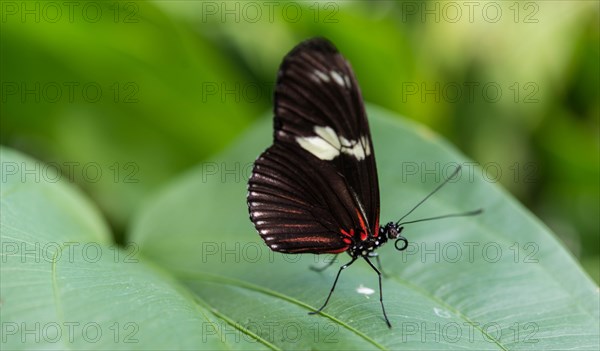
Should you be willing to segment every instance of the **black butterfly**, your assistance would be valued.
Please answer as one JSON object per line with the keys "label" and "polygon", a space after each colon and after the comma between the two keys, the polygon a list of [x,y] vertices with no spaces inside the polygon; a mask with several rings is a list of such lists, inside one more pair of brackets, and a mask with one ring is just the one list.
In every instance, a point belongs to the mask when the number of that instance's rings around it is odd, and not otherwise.
{"label": "black butterfly", "polygon": [[322,38],[315,38],[300,43],[285,57],[278,73],[274,102],[274,143],[256,160],[248,186],[248,205],[251,220],[269,248],[277,252],[290,253],[337,254],[346,251],[352,259],[340,268],[325,303],[315,313],[320,312],[328,303],[341,272],[362,257],[379,276],[380,301],[386,323],[391,328],[383,303],[381,288],[381,271],[369,260],[374,256],[380,266],[375,250],[391,239],[396,240],[396,248],[403,251],[408,245],[407,239],[401,236],[402,224],[410,223],[391,222],[381,227],[379,221],[379,190],[376,163],[366,114],[360,90],[350,65],[330,42]]}

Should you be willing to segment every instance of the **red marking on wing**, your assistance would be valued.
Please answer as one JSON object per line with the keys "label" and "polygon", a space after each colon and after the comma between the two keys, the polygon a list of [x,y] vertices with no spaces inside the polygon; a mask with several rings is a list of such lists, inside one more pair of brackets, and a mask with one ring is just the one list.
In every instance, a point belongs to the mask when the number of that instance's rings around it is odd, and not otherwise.
{"label": "red marking on wing", "polygon": [[368,235],[367,236],[368,231],[363,218],[359,210],[357,208],[356,210],[359,220],[361,228],[362,229],[360,235],[361,241],[365,241],[366,240]]}
{"label": "red marking on wing", "polygon": [[362,231],[360,233],[360,237],[361,241],[365,241],[366,240],[368,236],[366,232]]}
{"label": "red marking on wing", "polygon": [[348,247],[348,246],[335,250],[327,251],[322,252],[324,253],[328,253],[337,254],[342,252],[347,251]]}
{"label": "red marking on wing", "polygon": [[347,231],[344,229],[340,228],[340,233],[344,236],[342,239],[346,246],[343,247],[338,249],[327,251],[323,251],[323,253],[330,253],[337,254],[346,251],[348,248],[352,243],[352,239],[354,235],[354,229],[349,229],[351,230]]}
{"label": "red marking on wing", "polygon": [[376,221],[373,233],[374,237],[378,237],[379,231],[379,211],[378,209],[377,214]]}
{"label": "red marking on wing", "polygon": [[345,236],[341,239],[349,246],[352,243],[354,235],[354,229],[351,229],[348,231],[345,230],[340,228],[340,232]]}
{"label": "red marking on wing", "polygon": [[351,238],[354,236],[354,229],[350,229],[350,231],[349,232],[343,229],[340,229],[340,232],[345,236]]}

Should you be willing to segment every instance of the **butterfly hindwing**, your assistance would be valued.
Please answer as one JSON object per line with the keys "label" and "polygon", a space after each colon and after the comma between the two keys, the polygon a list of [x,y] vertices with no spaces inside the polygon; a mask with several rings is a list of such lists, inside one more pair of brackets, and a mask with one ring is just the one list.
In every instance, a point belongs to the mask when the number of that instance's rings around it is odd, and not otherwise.
{"label": "butterfly hindwing", "polygon": [[260,234],[271,249],[275,251],[298,253],[317,253],[345,251],[349,244],[348,240],[344,241],[340,232],[339,221],[351,221],[351,208],[347,208],[345,204],[353,203],[351,195],[341,182],[330,183],[330,177],[340,177],[335,168],[316,161],[311,154],[299,148],[291,148],[287,145],[276,143],[268,149],[256,160],[249,186],[248,202],[250,209],[250,216]]}
{"label": "butterfly hindwing", "polygon": [[351,243],[350,237],[360,238],[370,232],[377,236],[379,195],[375,162],[368,124],[359,88],[349,64],[327,40],[318,38],[302,42],[285,57],[279,71],[275,92],[274,144],[257,159],[249,184],[248,202],[251,219],[265,241],[273,250],[287,252],[306,252],[319,253],[344,251]]}

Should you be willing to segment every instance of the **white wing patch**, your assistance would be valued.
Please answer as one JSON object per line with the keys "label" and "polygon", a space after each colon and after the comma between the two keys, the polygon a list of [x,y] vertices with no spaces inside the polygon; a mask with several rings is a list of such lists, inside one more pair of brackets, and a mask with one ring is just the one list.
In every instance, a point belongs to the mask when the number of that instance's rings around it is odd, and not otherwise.
{"label": "white wing patch", "polygon": [[370,146],[366,137],[367,136],[363,136],[359,138],[361,139],[355,141],[346,139],[344,137],[340,137],[342,146],[342,150],[341,151],[345,153],[353,156],[359,160],[364,159],[371,154]]}
{"label": "white wing patch", "polygon": [[332,160],[342,153],[355,157],[359,161],[364,159],[371,154],[370,144],[366,136],[362,136],[357,140],[351,140],[338,136],[334,130],[330,127],[315,126],[314,131],[316,136],[296,137],[296,140],[301,147],[315,156],[322,160]]}
{"label": "white wing patch", "polygon": [[314,82],[321,84],[322,82],[327,83],[331,82],[332,78],[335,83],[336,83],[340,86],[346,88],[351,88],[351,81],[349,76],[345,74],[341,74],[333,70],[329,72],[329,75],[322,71],[315,69],[312,73],[311,78]]}
{"label": "white wing patch", "polygon": [[317,126],[314,130],[317,135],[329,143],[334,147],[339,150],[341,147],[340,140],[342,140],[345,138],[339,138],[333,129],[329,127],[321,127]]}
{"label": "white wing patch", "polygon": [[328,75],[319,70],[314,70],[313,72],[312,79],[316,81],[314,82],[320,83],[321,81],[326,82],[326,83],[330,81],[330,79]]}
{"label": "white wing patch", "polygon": [[340,154],[340,150],[336,148],[332,145],[322,138],[318,136],[311,137],[297,137],[296,140],[300,146],[304,149],[317,157],[322,160],[332,160]]}
{"label": "white wing patch", "polygon": [[339,85],[343,87],[345,87],[344,80],[340,74],[335,71],[331,71],[330,73],[335,82]]}

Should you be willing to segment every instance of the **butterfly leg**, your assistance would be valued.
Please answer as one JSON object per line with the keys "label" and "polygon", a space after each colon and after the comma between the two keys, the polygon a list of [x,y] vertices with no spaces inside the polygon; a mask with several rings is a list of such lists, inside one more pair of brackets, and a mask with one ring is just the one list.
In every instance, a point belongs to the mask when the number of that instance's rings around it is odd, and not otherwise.
{"label": "butterfly leg", "polygon": [[323,266],[322,267],[310,266],[310,269],[316,272],[321,272],[323,271],[335,263],[338,256],[338,254],[336,254],[330,261]]}
{"label": "butterfly leg", "polygon": [[378,254],[374,252],[370,252],[369,255],[369,257],[375,257],[376,261],[377,267],[383,276],[383,277],[388,278],[389,278],[389,276],[382,268],[382,267],[379,256]]}
{"label": "butterfly leg", "polygon": [[334,281],[333,285],[325,302],[317,311],[309,312],[309,314],[316,314],[321,312],[328,303],[336,286],[337,282],[342,271],[348,267],[356,261],[359,256],[355,257],[353,257],[351,261],[348,263],[340,267],[340,268]]}
{"label": "butterfly leg", "polygon": [[382,287],[382,282],[381,278],[382,274],[381,273],[371,262],[366,256],[362,256],[374,271],[375,270],[378,275],[379,285],[380,297],[380,301],[383,313],[386,323],[391,330],[391,324],[387,316],[383,302]]}

